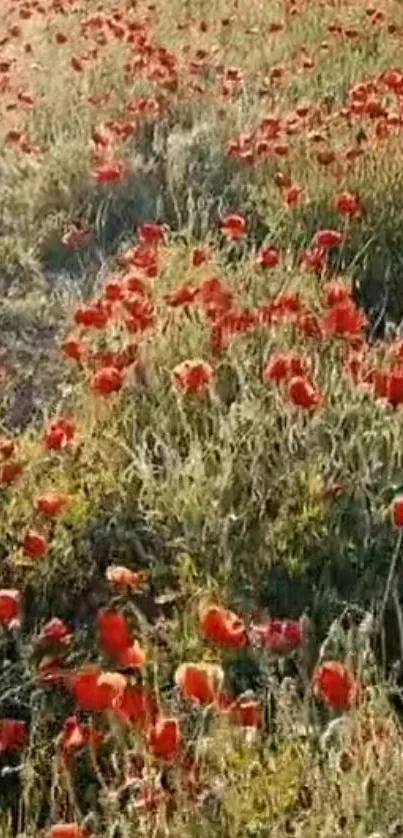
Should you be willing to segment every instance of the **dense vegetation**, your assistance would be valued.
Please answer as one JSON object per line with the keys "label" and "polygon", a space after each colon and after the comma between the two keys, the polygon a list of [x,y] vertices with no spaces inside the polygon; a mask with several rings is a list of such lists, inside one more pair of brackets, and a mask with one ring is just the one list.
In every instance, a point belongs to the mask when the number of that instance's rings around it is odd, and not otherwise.
{"label": "dense vegetation", "polygon": [[402,69],[403,9],[393,0],[374,5],[348,0],[220,0],[207,2],[125,0],[114,6],[103,0],[2,0],[0,14],[0,385],[2,389],[0,455],[0,834],[70,838],[145,836],[248,838],[345,835],[351,838],[403,835],[400,664],[403,658],[403,471],[401,439],[403,394],[402,281],[403,242]]}

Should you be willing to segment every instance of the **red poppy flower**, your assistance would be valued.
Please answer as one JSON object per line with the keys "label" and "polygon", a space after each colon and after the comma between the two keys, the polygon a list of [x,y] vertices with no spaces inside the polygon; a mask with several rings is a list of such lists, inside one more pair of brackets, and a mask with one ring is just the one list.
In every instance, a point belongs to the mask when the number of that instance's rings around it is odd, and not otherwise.
{"label": "red poppy flower", "polygon": [[100,183],[115,183],[122,180],[125,172],[125,167],[124,163],[117,161],[111,161],[110,163],[106,163],[96,168],[93,174],[96,181]]}
{"label": "red poppy flower", "polygon": [[65,356],[77,362],[81,362],[83,360],[85,353],[85,348],[82,342],[78,339],[72,336],[65,339],[61,345],[60,349]]}
{"label": "red poppy flower", "polygon": [[304,305],[298,292],[291,291],[287,291],[277,295],[272,304],[272,312],[281,317],[298,314],[303,311]]}
{"label": "red poppy flower", "polygon": [[58,417],[52,421],[45,434],[45,444],[48,450],[60,450],[66,446],[70,442],[74,439],[76,432],[76,425],[74,421],[66,418],[67,417]]}
{"label": "red poppy flower", "polygon": [[246,222],[244,217],[238,214],[230,214],[224,218],[221,223],[221,230],[227,239],[233,241],[239,241],[245,238],[246,232]]}
{"label": "red poppy flower", "polygon": [[343,192],[335,197],[334,205],[337,212],[342,215],[352,217],[359,215],[361,211],[360,202],[357,196],[349,192]]}
{"label": "red poppy flower", "polygon": [[36,498],[35,505],[38,512],[50,517],[56,517],[63,512],[68,502],[68,496],[62,493],[54,492],[47,492],[47,493],[40,495]]}
{"label": "red poppy flower", "polygon": [[284,202],[289,208],[294,208],[301,204],[304,198],[304,193],[303,188],[296,184],[294,184],[285,189],[284,194]]}
{"label": "red poppy flower", "polygon": [[342,282],[338,280],[332,280],[324,285],[323,289],[325,297],[325,301],[328,306],[332,307],[339,304],[351,301],[350,289]]}
{"label": "red poppy flower", "polygon": [[183,663],[177,670],[175,676],[175,682],[184,698],[204,704],[211,704],[215,703],[220,694],[224,678],[224,673],[221,667],[218,665],[207,663]]}
{"label": "red poppy flower", "polygon": [[386,398],[391,405],[395,407],[403,403],[403,370],[396,369],[389,372],[386,376],[386,392],[385,394]]}
{"label": "red poppy flower", "polygon": [[325,249],[321,247],[313,247],[306,250],[302,255],[300,261],[301,265],[306,272],[321,275],[326,265],[326,261],[327,257]]}
{"label": "red poppy flower", "polygon": [[173,718],[159,718],[149,730],[147,736],[147,746],[151,753],[156,757],[165,761],[170,762],[176,760],[180,752],[182,739],[178,721]]}
{"label": "red poppy flower", "polygon": [[122,653],[130,647],[132,643],[132,639],[129,627],[126,618],[121,612],[111,609],[103,609],[98,612],[97,619],[97,625],[100,643],[102,649],[107,655],[116,656]]}
{"label": "red poppy flower", "polygon": [[175,288],[165,295],[165,299],[170,306],[175,307],[189,305],[194,302],[199,289],[192,287],[189,283],[185,283]]}
{"label": "red poppy flower", "polygon": [[124,287],[122,279],[117,279],[115,280],[111,279],[105,283],[103,291],[103,295],[105,299],[112,302],[116,302],[122,299],[124,295]]}
{"label": "red poppy flower", "polygon": [[0,589],[0,625],[4,625],[8,626],[13,623],[19,621],[21,609],[21,592],[15,589]]}
{"label": "red poppy flower", "polygon": [[343,664],[337,661],[328,661],[318,666],[314,673],[312,682],[314,690],[319,697],[332,709],[340,711],[345,711],[351,708],[358,698],[359,687],[356,681]]}
{"label": "red poppy flower", "polygon": [[250,638],[254,643],[265,647],[275,654],[286,655],[295,649],[300,647],[303,641],[304,633],[303,623],[301,621],[270,619],[266,622],[259,625],[253,625],[250,634]]}
{"label": "red poppy flower", "polygon": [[403,495],[397,495],[392,502],[392,519],[395,526],[399,528],[403,526]]}
{"label": "red poppy flower", "polygon": [[291,402],[296,406],[306,409],[311,409],[319,406],[322,402],[322,398],[305,376],[293,376],[288,383],[288,395]]}
{"label": "red poppy flower", "polygon": [[92,389],[98,394],[107,396],[120,390],[124,383],[124,379],[121,371],[113,366],[106,366],[98,370],[95,374],[92,380]]}
{"label": "red poppy flower", "polygon": [[257,699],[244,696],[240,696],[232,705],[229,710],[229,717],[231,721],[243,727],[255,728],[260,727],[263,722],[263,712],[261,704]]}
{"label": "red poppy flower", "polygon": [[153,326],[155,321],[155,309],[151,301],[141,299],[131,298],[125,300],[125,306],[130,312],[130,317],[125,322],[126,329],[132,333],[140,333]]}
{"label": "red poppy flower", "polygon": [[314,245],[319,248],[328,249],[338,246],[342,243],[343,239],[343,235],[339,231],[328,229],[329,230],[321,230],[316,233],[314,239]]}
{"label": "red poppy flower", "polygon": [[209,261],[211,254],[210,248],[206,247],[197,247],[193,249],[191,259],[193,267],[199,267]]}
{"label": "red poppy flower", "polygon": [[43,534],[31,529],[25,535],[22,544],[24,551],[30,556],[34,558],[40,558],[44,556],[48,549],[48,543],[46,538]]}
{"label": "red poppy flower", "polygon": [[116,665],[126,670],[141,669],[145,664],[146,660],[146,656],[145,652],[136,639],[134,640],[129,647],[122,649],[116,656]]}
{"label": "red poppy flower", "polygon": [[304,360],[295,352],[277,353],[270,358],[263,371],[263,379],[266,383],[272,381],[277,383],[292,376],[304,376],[306,373],[306,366]]}
{"label": "red poppy flower", "polygon": [[155,719],[157,711],[156,703],[153,696],[145,688],[127,684],[126,688],[115,704],[114,711],[126,724],[135,725],[140,728],[144,728]]}
{"label": "red poppy flower", "polygon": [[0,754],[21,750],[26,743],[28,734],[26,723],[24,721],[11,719],[0,719]]}
{"label": "red poppy flower", "polygon": [[283,380],[288,376],[289,370],[288,359],[286,353],[277,353],[269,359],[263,371],[263,381],[266,383],[273,382],[278,383]]}
{"label": "red poppy flower", "polygon": [[5,460],[8,460],[15,453],[16,445],[15,441],[13,439],[3,438],[0,441],[0,457]]}
{"label": "red poppy flower", "polygon": [[104,329],[110,318],[110,310],[106,303],[97,302],[99,303],[85,305],[78,307],[75,312],[74,317],[75,323],[86,328],[92,327],[99,330]]}
{"label": "red poppy flower", "polygon": [[323,331],[318,316],[311,312],[307,311],[298,315],[296,322],[296,325],[299,331],[307,337],[314,338],[323,338]]}
{"label": "red poppy flower", "polygon": [[350,298],[335,304],[326,312],[321,321],[323,329],[326,335],[331,336],[338,335],[343,336],[353,336],[359,334],[368,321],[365,315],[354,303]]}
{"label": "red poppy flower", "polygon": [[204,280],[199,284],[197,294],[197,299],[203,307],[208,316],[214,318],[230,309],[233,301],[233,293],[223,281],[218,277],[211,277]]}
{"label": "red poppy flower", "polygon": [[76,823],[63,823],[55,824],[49,828],[48,838],[85,838],[85,833],[83,829]]}
{"label": "red poppy flower", "polygon": [[104,738],[102,734],[94,730],[90,725],[80,722],[76,715],[69,717],[65,720],[60,738],[60,747],[65,755],[73,754],[88,744],[93,748],[98,747],[102,742]]}
{"label": "red poppy flower", "polygon": [[281,260],[281,256],[279,251],[275,248],[267,245],[262,247],[258,252],[257,257],[257,263],[263,268],[275,268],[279,264]]}
{"label": "red poppy flower", "polygon": [[69,645],[72,639],[72,635],[63,621],[56,617],[54,617],[43,626],[37,639],[37,644],[41,646],[59,646],[64,647]]}
{"label": "red poppy flower", "polygon": [[149,223],[144,223],[139,226],[138,230],[139,238],[142,243],[150,245],[154,245],[163,242],[165,238],[166,232],[166,228],[163,224]]}
{"label": "red poppy flower", "polygon": [[[118,676],[117,673],[103,673],[98,666],[88,666],[83,668],[72,676],[70,676],[69,685],[78,706],[82,709],[88,711],[104,711],[113,708],[118,705],[124,692],[124,687],[125,681],[124,676]],[[115,680],[108,677],[115,676]]]}
{"label": "red poppy flower", "polygon": [[246,645],[247,637],[245,626],[243,621],[234,613],[224,608],[215,605],[211,605],[202,608],[199,615],[200,627],[200,631],[204,637],[214,643],[230,648],[240,648]]}
{"label": "red poppy flower", "polygon": [[176,366],[173,371],[173,375],[176,386],[187,394],[192,395],[199,395],[208,392],[211,386],[213,377],[213,369],[207,362],[196,359],[194,360],[187,360]]}
{"label": "red poppy flower", "polygon": [[5,486],[9,486],[13,484],[20,478],[22,474],[24,469],[24,465],[22,461],[16,460],[11,460],[4,464],[0,469],[0,484]]}
{"label": "red poppy flower", "polygon": [[371,368],[363,375],[363,383],[365,384],[372,385],[376,397],[381,399],[386,398],[388,382],[388,373],[383,370]]}

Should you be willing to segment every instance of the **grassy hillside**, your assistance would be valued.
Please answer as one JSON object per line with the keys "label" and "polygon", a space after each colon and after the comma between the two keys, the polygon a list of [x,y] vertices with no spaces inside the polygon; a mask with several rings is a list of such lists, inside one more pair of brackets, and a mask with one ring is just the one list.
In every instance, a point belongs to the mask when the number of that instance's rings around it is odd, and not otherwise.
{"label": "grassy hillside", "polygon": [[402,286],[403,202],[401,155],[403,117],[402,6],[385,0],[374,6],[344,0],[179,2],[128,0],[114,6],[102,0],[3,0],[0,21],[0,385],[2,389],[0,460],[0,834],[73,838],[144,836],[283,838],[293,836],[397,837],[402,833],[401,662],[403,658],[403,469],[401,441],[403,392]]}

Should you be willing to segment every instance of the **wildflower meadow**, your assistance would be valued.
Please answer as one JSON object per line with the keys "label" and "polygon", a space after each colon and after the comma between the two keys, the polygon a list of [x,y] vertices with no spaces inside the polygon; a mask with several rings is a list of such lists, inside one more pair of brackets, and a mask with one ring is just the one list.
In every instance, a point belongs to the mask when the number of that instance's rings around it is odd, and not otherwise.
{"label": "wildflower meadow", "polygon": [[403,23],[403,7],[399,0],[165,0],[0,0],[0,838],[398,838],[403,835]]}

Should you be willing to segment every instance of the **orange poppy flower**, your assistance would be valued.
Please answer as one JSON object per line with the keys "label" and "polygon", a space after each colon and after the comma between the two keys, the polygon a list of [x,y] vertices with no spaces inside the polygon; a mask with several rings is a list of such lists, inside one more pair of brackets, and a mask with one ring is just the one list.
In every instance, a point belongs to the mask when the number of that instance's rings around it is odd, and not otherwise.
{"label": "orange poppy flower", "polygon": [[224,676],[223,670],[219,665],[200,662],[202,663],[185,663],[179,666],[175,675],[175,682],[184,698],[204,704],[212,704],[216,702],[221,692]]}
{"label": "orange poppy flower", "polygon": [[133,588],[136,588],[142,585],[147,579],[147,574],[143,571],[133,571],[124,566],[118,566],[110,565],[106,570],[106,578],[108,582],[120,586],[125,586]]}

